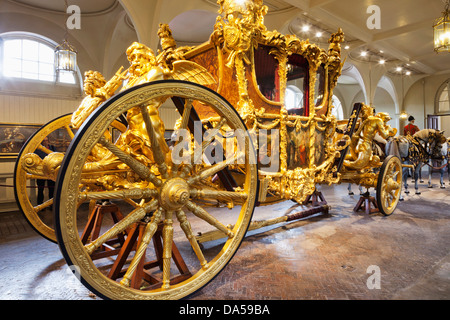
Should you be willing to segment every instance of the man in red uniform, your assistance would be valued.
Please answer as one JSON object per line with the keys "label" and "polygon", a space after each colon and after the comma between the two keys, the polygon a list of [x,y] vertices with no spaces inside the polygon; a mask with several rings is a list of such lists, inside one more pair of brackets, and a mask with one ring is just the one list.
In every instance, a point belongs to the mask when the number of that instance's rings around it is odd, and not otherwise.
{"label": "man in red uniform", "polygon": [[[409,124],[404,127],[404,136],[410,135],[413,136],[416,132],[420,131],[418,127],[419,126],[414,125],[415,118],[412,115],[408,117]],[[412,169],[408,169],[408,177],[413,176],[412,171]],[[420,182],[423,182],[421,176],[421,167],[419,170]]]}
{"label": "man in red uniform", "polygon": [[408,118],[409,124],[404,127],[404,134],[405,136],[409,134],[409,135],[413,136],[416,132],[420,131],[418,127],[415,125],[414,124],[415,118],[412,116],[411,116]]}

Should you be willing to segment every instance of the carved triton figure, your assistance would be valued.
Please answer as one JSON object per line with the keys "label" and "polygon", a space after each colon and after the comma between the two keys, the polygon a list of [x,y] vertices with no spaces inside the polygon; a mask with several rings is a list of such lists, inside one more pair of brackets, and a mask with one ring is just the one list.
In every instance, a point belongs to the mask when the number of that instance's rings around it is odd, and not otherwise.
{"label": "carved triton figure", "polygon": [[350,148],[350,153],[344,162],[344,166],[350,169],[359,170],[370,167],[370,163],[375,164],[380,162],[379,156],[373,155],[372,145],[377,133],[383,138],[386,139],[390,136],[395,136],[397,132],[396,128],[393,128],[386,123],[391,119],[387,113],[381,112],[373,116],[373,109],[369,106],[363,106],[363,113],[362,121],[358,130],[352,138]]}
{"label": "carved triton figure", "polygon": [[89,71],[85,72],[84,89],[86,96],[72,116],[72,124],[73,128],[79,128],[86,118],[103,102],[110,98],[122,84],[122,82],[128,78],[126,74],[128,70],[122,72],[123,68],[122,66],[112,78],[107,82],[102,74],[97,71]]}

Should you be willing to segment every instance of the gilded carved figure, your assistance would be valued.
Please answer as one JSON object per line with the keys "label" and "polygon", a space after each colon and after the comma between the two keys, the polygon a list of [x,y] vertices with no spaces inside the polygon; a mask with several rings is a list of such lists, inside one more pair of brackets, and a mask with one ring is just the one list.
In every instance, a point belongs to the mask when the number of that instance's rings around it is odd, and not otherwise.
{"label": "gilded carved figure", "polygon": [[121,67],[111,79],[107,82],[102,74],[96,71],[89,71],[85,72],[84,89],[86,96],[76,111],[72,114],[72,124],[73,128],[79,128],[81,125],[94,110],[103,102],[110,98],[122,84],[123,80],[127,79],[126,73],[129,71],[127,70],[123,72]]}
{"label": "gilded carved figure", "polygon": [[371,161],[374,165],[380,162],[379,156],[374,155],[372,147],[376,134],[378,134],[384,139],[395,136],[397,132],[397,130],[386,123],[391,119],[387,113],[381,112],[374,115],[373,110],[370,106],[365,106],[363,109],[363,114],[360,126],[355,135],[351,137],[350,153],[344,162],[344,167],[355,170],[359,170],[370,167]]}

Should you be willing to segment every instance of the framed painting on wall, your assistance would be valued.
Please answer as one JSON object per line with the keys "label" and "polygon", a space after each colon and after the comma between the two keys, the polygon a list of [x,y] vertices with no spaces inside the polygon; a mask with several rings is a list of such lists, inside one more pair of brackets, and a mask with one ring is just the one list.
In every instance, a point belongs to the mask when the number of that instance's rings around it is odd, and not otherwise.
{"label": "framed painting on wall", "polygon": [[16,158],[22,147],[26,142],[42,125],[36,124],[29,124],[7,123],[0,123],[0,158]]}

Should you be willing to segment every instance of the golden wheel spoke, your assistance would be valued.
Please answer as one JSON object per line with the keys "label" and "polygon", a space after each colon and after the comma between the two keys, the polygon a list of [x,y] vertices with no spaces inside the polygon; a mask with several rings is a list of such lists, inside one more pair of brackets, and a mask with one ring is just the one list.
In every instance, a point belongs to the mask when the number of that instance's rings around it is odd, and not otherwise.
{"label": "golden wheel spoke", "polygon": [[195,215],[206,222],[215,227],[219,230],[225,234],[230,238],[234,237],[234,233],[228,228],[201,207],[189,201],[186,203],[186,207]]}
{"label": "golden wheel spoke", "polygon": [[83,192],[79,194],[79,199],[83,201],[90,200],[113,199],[133,199],[152,198],[156,197],[158,193],[156,189],[146,188],[142,189],[138,188],[132,188],[134,189],[129,189],[114,191],[92,192]]}
{"label": "golden wheel spoke", "polygon": [[244,192],[237,192],[218,190],[198,189],[194,189],[190,191],[190,193],[193,198],[206,199],[215,199],[223,201],[230,200],[238,200],[236,201],[242,200],[240,201],[245,200],[248,198],[248,194]]}
{"label": "golden wheel spoke", "polygon": [[389,193],[387,193],[386,196],[387,207],[390,208],[392,204],[393,199],[391,194]]}
{"label": "golden wheel spoke", "polygon": [[131,205],[132,207],[136,208],[140,207],[140,205],[131,199],[129,198],[124,198],[123,200],[127,203]]}
{"label": "golden wheel spoke", "polygon": [[156,175],[151,172],[150,169],[143,164],[126,153],[103,137],[99,138],[99,143],[105,147],[120,159],[124,163],[126,164],[142,178],[152,183],[156,186],[161,186],[162,182]]}
{"label": "golden wheel spoke", "polygon": [[53,199],[54,198],[50,199],[39,205],[34,207],[34,211],[37,213],[53,205]]}
{"label": "golden wheel spoke", "polygon": [[98,238],[85,246],[85,250],[90,254],[91,254],[98,248],[104,244],[105,242],[123,232],[133,224],[143,219],[146,214],[156,209],[158,205],[158,200],[155,199],[149,202],[146,206],[137,208],[131,212],[123,219],[111,227],[111,228]]}
{"label": "golden wheel spoke", "polygon": [[37,149],[46,153],[47,154],[53,153],[55,151],[50,150],[42,145],[40,143],[37,147]]}
{"label": "golden wheel spoke", "polygon": [[398,180],[398,178],[400,171],[395,171],[389,176],[394,180]]}
{"label": "golden wheel spoke", "polygon": [[174,213],[170,211],[166,211],[165,216],[164,225],[162,233],[163,241],[163,282],[162,289],[170,289],[170,267],[172,256],[173,230],[173,222],[172,218]]}
{"label": "golden wheel spoke", "polygon": [[[187,99],[185,103],[183,112],[182,117],[182,119],[179,130],[185,130],[188,128],[188,124],[192,107],[192,101],[191,99]],[[173,163],[172,169],[172,173],[176,173],[178,170],[179,164]],[[178,140],[175,145],[175,146],[178,145],[179,141],[179,138]],[[180,156],[182,155],[177,155]]]}
{"label": "golden wheel spoke", "polygon": [[178,210],[176,213],[177,218],[180,224],[181,228],[185,234],[201,265],[204,270],[208,268],[208,264],[192,230],[192,228],[188,220],[187,219],[186,215],[182,210]]}
{"label": "golden wheel spoke", "polygon": [[219,122],[213,129],[209,130],[208,135],[205,139],[202,144],[202,154],[204,154],[205,150],[210,144],[218,133],[222,127],[226,122],[226,120],[225,118],[221,118]]}
{"label": "golden wheel spoke", "polygon": [[226,119],[221,117],[219,121],[216,126],[212,129],[208,130],[208,134],[207,136],[202,143],[201,148],[201,153],[199,152],[194,152],[191,156],[191,163],[197,163],[201,161],[201,157],[205,152],[206,149],[211,143],[219,132],[222,127],[226,122]]}
{"label": "golden wheel spoke", "polygon": [[223,161],[205,169],[196,175],[192,177],[187,180],[188,184],[191,185],[202,180],[212,176],[218,172],[222,170],[231,164],[232,164],[236,161],[237,157],[235,154],[234,156],[229,159]]}
{"label": "golden wheel spoke", "polygon": [[396,196],[394,191],[390,191],[389,194],[390,198],[391,196],[391,201],[393,201],[394,200]]}
{"label": "golden wheel spoke", "polygon": [[140,242],[135,254],[128,268],[126,273],[120,283],[125,286],[130,287],[132,277],[145,253],[146,249],[158,228],[158,223],[160,222],[162,213],[162,209],[158,208],[153,215],[151,221],[147,225],[144,231],[141,242]]}
{"label": "golden wheel spoke", "polygon": [[64,127],[66,130],[70,138],[72,139],[74,138],[74,134],[72,130],[69,126],[70,125],[65,125]]}
{"label": "golden wheel spoke", "polygon": [[187,99],[184,107],[180,129],[187,129],[191,111],[192,107],[192,102],[194,102],[190,99]]}
{"label": "golden wheel spoke", "polygon": [[[162,151],[168,149],[168,147],[165,141],[160,141],[155,133],[155,129],[150,116],[147,106],[143,105],[140,108],[142,113],[143,119],[145,123],[146,129],[151,143],[153,155],[156,162],[158,166],[159,171],[163,178],[167,178],[167,172],[168,168],[166,162],[166,154]],[[166,144],[161,146],[161,143]]]}

